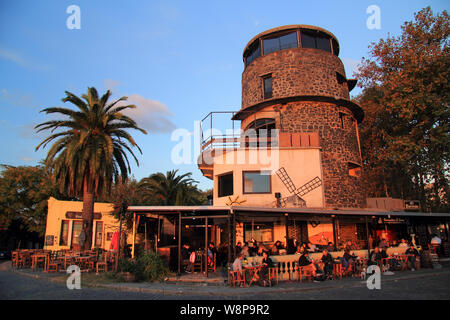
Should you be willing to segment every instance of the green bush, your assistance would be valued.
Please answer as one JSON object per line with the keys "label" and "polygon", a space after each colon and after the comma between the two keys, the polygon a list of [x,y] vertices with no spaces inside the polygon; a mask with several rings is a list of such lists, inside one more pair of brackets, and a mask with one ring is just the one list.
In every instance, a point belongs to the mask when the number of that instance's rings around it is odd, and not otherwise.
{"label": "green bush", "polygon": [[165,265],[163,260],[157,253],[153,252],[149,252],[140,256],[136,258],[135,263],[135,267],[134,274],[137,281],[162,281],[166,277],[168,273],[168,269]]}
{"label": "green bush", "polygon": [[166,277],[168,273],[168,269],[165,264],[164,260],[155,252],[149,252],[149,253],[140,255],[134,259],[123,259],[119,260],[120,272],[129,272],[135,276],[136,281],[162,281]]}

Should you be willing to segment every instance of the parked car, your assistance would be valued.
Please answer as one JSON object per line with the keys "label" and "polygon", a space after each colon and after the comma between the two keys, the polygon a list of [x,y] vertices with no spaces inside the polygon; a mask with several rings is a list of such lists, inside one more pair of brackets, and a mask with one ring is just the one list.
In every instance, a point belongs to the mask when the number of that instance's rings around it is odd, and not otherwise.
{"label": "parked car", "polygon": [[6,248],[0,248],[0,260],[7,260],[11,259],[11,251]]}

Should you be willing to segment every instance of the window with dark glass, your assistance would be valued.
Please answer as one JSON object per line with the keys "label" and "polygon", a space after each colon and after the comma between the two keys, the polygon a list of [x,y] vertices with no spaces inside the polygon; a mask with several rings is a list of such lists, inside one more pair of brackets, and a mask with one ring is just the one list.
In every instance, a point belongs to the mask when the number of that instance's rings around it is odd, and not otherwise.
{"label": "window with dark glass", "polygon": [[100,247],[102,246],[103,230],[103,222],[99,221],[98,220],[96,224],[95,241],[95,245],[96,247]]}
{"label": "window with dark glass", "polygon": [[331,45],[330,38],[320,34],[304,31],[301,32],[301,37],[302,47],[305,48],[311,48],[323,50],[331,53]]}
{"label": "window with dark glass", "polygon": [[246,53],[246,65],[248,65],[254,60],[260,56],[260,49],[259,40],[257,40],[252,44],[250,45],[248,50]]}
{"label": "window with dark glass", "polygon": [[263,40],[263,47],[264,55],[268,54],[272,52],[281,50],[285,49],[294,48],[298,47],[297,39],[297,35],[296,31],[288,34],[274,38],[266,39]]}
{"label": "window with dark glass", "polygon": [[67,246],[68,245],[69,227],[69,220],[62,220],[61,225],[60,242],[59,244],[63,246]]}
{"label": "window with dark glass", "polygon": [[[270,138],[276,134],[272,131],[276,129],[275,119],[271,118],[261,118],[263,119],[258,119],[252,122],[247,126],[246,131],[250,129],[255,130],[257,139],[258,138],[257,142],[253,143],[246,143],[246,147],[266,147],[273,146],[276,141],[272,142]],[[268,137],[265,144],[259,138],[264,137]]]}
{"label": "window with dark glass", "polygon": [[270,171],[260,171],[256,172],[243,172],[243,194],[254,193],[271,193],[271,178]]}
{"label": "window with dark glass", "polygon": [[316,41],[317,49],[323,50],[331,53],[331,43],[329,38],[323,37],[316,37]]}
{"label": "window with dark glass", "polygon": [[337,57],[339,54],[339,46],[336,40],[334,39],[332,39],[333,52]]}
{"label": "window with dark glass", "polygon": [[305,48],[316,48],[315,38],[313,35],[306,33],[302,31],[301,34],[301,39],[302,47]]}
{"label": "window with dark glass", "polygon": [[226,174],[219,176],[218,177],[218,197],[221,197],[233,195],[233,173],[228,173],[230,174]]}
{"label": "window with dark glass", "polygon": [[270,76],[268,76],[263,78],[264,88],[264,99],[268,99],[272,98],[272,77]]}

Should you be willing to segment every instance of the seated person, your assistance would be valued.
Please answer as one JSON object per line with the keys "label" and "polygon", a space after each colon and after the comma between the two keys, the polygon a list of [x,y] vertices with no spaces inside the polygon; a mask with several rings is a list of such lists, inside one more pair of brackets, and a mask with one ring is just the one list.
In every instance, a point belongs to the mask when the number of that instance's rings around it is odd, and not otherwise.
{"label": "seated person", "polygon": [[410,246],[405,252],[406,255],[410,255],[408,258],[407,263],[410,263],[411,265],[411,271],[415,271],[415,266],[416,258],[419,257],[419,253],[412,243]]}
{"label": "seated person", "polygon": [[322,254],[321,260],[323,263],[323,273],[327,275],[327,276],[331,276],[333,271],[333,259],[331,255],[332,254],[329,254],[327,249],[324,249],[323,252],[323,256]]}
{"label": "seated person", "polygon": [[279,250],[284,248],[283,247],[280,240],[276,241],[273,245],[271,249],[272,255],[279,255]]}
{"label": "seated person", "polygon": [[375,248],[371,253],[369,257],[368,264],[368,266],[374,265],[378,265],[381,262],[382,258],[381,254],[378,247],[375,247]]}
{"label": "seated person", "polygon": [[258,247],[256,244],[256,241],[251,241],[248,246],[248,247],[249,256],[255,256],[257,255]]}
{"label": "seated person", "polygon": [[240,242],[238,242],[236,246],[236,254],[239,254],[241,252],[242,248],[242,243]]}
{"label": "seated person", "polygon": [[326,248],[327,252],[331,252],[336,251],[336,249],[333,243],[332,242],[328,242],[327,246]]}
{"label": "seated person", "polygon": [[208,264],[209,266],[213,266],[214,264],[214,257],[215,255],[217,259],[217,254],[218,252],[213,242],[211,242],[209,243],[208,252]]}
{"label": "seated person", "polygon": [[190,273],[191,273],[192,267],[192,265],[190,261],[190,258],[192,251],[190,248],[190,245],[185,243],[182,247],[181,250],[182,266],[183,264],[184,270],[185,272]]}
{"label": "seated person", "polygon": [[250,256],[249,251],[249,249],[247,245],[244,245],[240,253],[241,254],[242,254],[244,258],[246,258]]}
{"label": "seated person", "polygon": [[316,251],[316,245],[315,245],[310,242],[308,242],[308,247],[309,247],[308,251],[312,253]]}
{"label": "seated person", "polygon": [[379,243],[378,247],[381,249],[388,248],[388,244],[386,240],[383,238],[382,238]]}
{"label": "seated person", "polygon": [[269,287],[271,284],[268,276],[269,268],[271,268],[274,266],[272,261],[268,255],[269,254],[265,251],[263,252],[262,267],[259,273],[260,276],[259,279],[261,285],[266,286],[268,283]]}
{"label": "seated person", "polygon": [[298,262],[298,266],[303,268],[311,270],[313,277],[317,276],[316,275],[316,269],[315,265],[311,262],[308,255],[308,251],[304,251],[300,257]]}
{"label": "seated person", "polygon": [[353,256],[350,252],[350,250],[346,249],[345,248],[344,254],[342,258],[344,270],[347,271],[350,265],[357,257]]}
{"label": "seated person", "polygon": [[355,250],[357,249],[355,245],[351,243],[353,242],[350,241],[349,240],[344,248],[344,252],[345,250],[352,251],[350,250]]}
{"label": "seated person", "polygon": [[405,239],[401,239],[401,241],[398,246],[400,248],[404,247],[407,248],[408,246],[408,244],[406,240]]}

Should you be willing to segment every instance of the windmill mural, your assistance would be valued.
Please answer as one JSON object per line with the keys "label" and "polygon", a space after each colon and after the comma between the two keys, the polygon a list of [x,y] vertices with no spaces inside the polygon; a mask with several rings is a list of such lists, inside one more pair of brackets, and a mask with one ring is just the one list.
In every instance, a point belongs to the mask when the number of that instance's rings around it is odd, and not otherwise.
{"label": "windmill mural", "polygon": [[304,184],[298,188],[296,188],[292,180],[283,166],[276,173],[279,178],[287,189],[291,195],[287,197],[285,197],[280,200],[281,207],[285,208],[288,203],[292,202],[294,206],[299,207],[306,207],[306,201],[302,197],[321,186],[323,181],[317,176]]}

